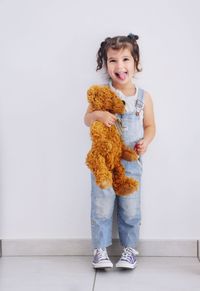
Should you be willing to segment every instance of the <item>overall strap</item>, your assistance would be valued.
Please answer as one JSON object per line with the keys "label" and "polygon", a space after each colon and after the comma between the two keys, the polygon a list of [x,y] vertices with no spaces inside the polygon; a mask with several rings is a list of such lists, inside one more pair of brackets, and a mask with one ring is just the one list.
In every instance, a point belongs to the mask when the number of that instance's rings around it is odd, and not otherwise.
{"label": "overall strap", "polygon": [[144,107],[144,90],[140,88],[138,88],[138,97],[136,101],[135,108],[136,106],[136,115],[140,115],[139,114]]}

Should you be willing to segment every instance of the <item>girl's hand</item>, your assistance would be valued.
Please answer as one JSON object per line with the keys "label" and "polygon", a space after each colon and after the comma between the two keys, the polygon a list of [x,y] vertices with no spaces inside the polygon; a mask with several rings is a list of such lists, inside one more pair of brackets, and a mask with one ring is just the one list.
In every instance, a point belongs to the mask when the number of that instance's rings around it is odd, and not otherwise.
{"label": "girl's hand", "polygon": [[141,139],[135,146],[135,149],[138,154],[138,155],[142,155],[143,154],[147,151],[148,145],[149,144],[145,139]]}
{"label": "girl's hand", "polygon": [[116,119],[117,119],[115,115],[110,113],[111,112],[105,111],[98,111],[98,116],[97,120],[103,123],[107,126],[110,127],[115,123]]}

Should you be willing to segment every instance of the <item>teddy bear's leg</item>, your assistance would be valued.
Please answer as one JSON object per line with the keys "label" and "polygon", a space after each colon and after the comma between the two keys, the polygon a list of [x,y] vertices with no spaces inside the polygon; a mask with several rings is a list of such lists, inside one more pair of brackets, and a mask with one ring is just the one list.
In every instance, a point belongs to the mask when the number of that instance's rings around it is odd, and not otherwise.
{"label": "teddy bear's leg", "polygon": [[138,160],[138,155],[136,151],[127,146],[122,142],[122,153],[121,158],[128,161]]}
{"label": "teddy bear's leg", "polygon": [[117,195],[121,195],[121,196],[125,195],[130,194],[138,190],[139,182],[136,180],[125,175],[125,170],[123,166],[120,161],[115,165],[115,167],[113,170],[113,188],[115,191]]}
{"label": "teddy bear's leg", "polygon": [[105,158],[99,154],[97,155],[93,152],[92,151],[88,153],[86,161],[87,166],[88,166],[94,175],[96,180],[96,183],[100,188],[105,189],[111,186],[112,186],[112,173],[108,169],[105,162]]}

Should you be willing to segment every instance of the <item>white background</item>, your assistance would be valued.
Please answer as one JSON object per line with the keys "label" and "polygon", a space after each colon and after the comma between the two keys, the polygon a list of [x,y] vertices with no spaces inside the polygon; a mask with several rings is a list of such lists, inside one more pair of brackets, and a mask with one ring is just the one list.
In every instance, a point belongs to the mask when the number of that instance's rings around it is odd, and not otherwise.
{"label": "white background", "polygon": [[141,238],[146,239],[193,239],[200,238],[200,206],[199,187],[200,183],[199,168],[200,129],[199,112],[200,25],[199,17],[200,5],[198,0],[140,1],[129,0],[121,1],[111,0],[91,1],[37,0],[33,1],[17,0],[4,1],[0,0],[0,148],[1,159],[0,176],[0,232],[2,238],[90,238],[90,176],[85,164],[85,158],[90,146],[89,130],[83,123],[84,113],[87,107],[86,92],[88,87],[95,83],[103,83],[104,79],[101,73],[96,73],[96,53],[102,40],[109,36],[121,35],[131,33],[138,34],[143,72],[137,75],[136,83],[150,93],[153,97],[157,127],[157,135],[144,157]]}

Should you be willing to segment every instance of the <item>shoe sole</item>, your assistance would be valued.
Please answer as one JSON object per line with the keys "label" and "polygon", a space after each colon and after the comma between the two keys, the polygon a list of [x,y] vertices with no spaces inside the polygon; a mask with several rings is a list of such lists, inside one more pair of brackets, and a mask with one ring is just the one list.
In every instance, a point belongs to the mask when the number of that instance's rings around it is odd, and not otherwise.
{"label": "shoe sole", "polygon": [[108,269],[113,268],[113,265],[109,264],[101,263],[103,264],[98,263],[100,264],[93,264],[95,263],[92,264],[94,269]]}
{"label": "shoe sole", "polygon": [[129,264],[125,262],[124,263],[120,262],[119,264],[116,264],[116,268],[129,269],[134,269],[136,267],[137,263],[136,261],[134,264]]}

